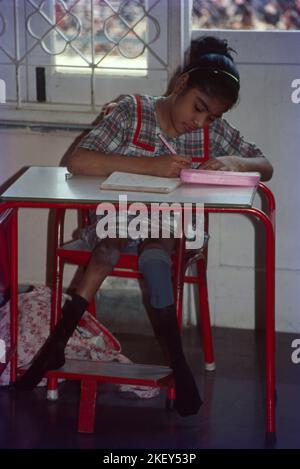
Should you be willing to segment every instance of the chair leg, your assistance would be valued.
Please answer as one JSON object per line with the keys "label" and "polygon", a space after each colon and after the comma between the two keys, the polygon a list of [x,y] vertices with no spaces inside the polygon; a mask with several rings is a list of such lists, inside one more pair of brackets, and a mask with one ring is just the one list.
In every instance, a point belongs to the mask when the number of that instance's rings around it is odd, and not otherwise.
{"label": "chair leg", "polygon": [[[63,276],[64,262],[62,258],[57,259],[56,255],[55,259],[53,281],[52,289],[51,306],[50,331],[53,330],[61,314],[61,306],[62,290]],[[47,400],[58,400],[58,382],[57,378],[48,378],[47,385]]]}
{"label": "chair leg", "polygon": [[58,261],[56,254],[55,256],[53,270],[52,286],[51,295],[51,302],[50,323],[50,330],[51,332],[54,328],[56,323],[56,314],[57,300],[58,284],[59,280]]}
{"label": "chair leg", "polygon": [[81,389],[80,404],[79,413],[78,432],[83,433],[93,433],[94,431],[95,410],[96,400],[97,383],[95,380],[81,379]]}
{"label": "chair leg", "polygon": [[167,388],[167,392],[166,407],[167,410],[174,410],[174,406],[176,395],[175,391],[175,387],[172,385]]}
{"label": "chair leg", "polygon": [[58,267],[58,280],[57,289],[56,308],[56,323],[57,323],[61,316],[61,304],[62,298],[63,278],[63,274],[65,261],[61,258],[59,258]]}
{"label": "chair leg", "polygon": [[57,378],[48,378],[47,385],[47,400],[53,401],[58,400],[58,393]]}
{"label": "chair leg", "polygon": [[207,282],[206,267],[204,261],[198,261],[197,264],[198,277],[199,281],[198,285],[199,299],[199,317],[200,321],[203,344],[205,363],[205,369],[208,371],[213,371],[217,368],[214,359],[214,355],[212,337],[210,318],[209,306],[208,291]]}
{"label": "chair leg", "polygon": [[178,254],[174,274],[174,294],[176,310],[177,319],[180,332],[182,332],[182,309],[183,299],[184,277],[185,272],[184,259],[184,240],[180,239],[178,247]]}
{"label": "chair leg", "polygon": [[183,305],[183,292],[184,282],[182,277],[181,285],[177,285],[175,294],[176,302],[175,301],[176,307],[176,312],[179,330],[180,330],[180,334],[182,331],[182,325]]}

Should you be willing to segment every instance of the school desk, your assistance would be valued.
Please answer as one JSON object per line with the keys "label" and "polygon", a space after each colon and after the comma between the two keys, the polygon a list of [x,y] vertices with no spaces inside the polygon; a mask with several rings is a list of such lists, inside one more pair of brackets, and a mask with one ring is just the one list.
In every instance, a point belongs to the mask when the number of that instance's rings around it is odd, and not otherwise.
{"label": "school desk", "polygon": [[[204,203],[204,212],[210,214],[219,213],[244,214],[260,220],[265,228],[265,244],[266,266],[265,272],[266,286],[266,330],[265,334],[266,354],[266,434],[272,439],[275,435],[275,317],[274,313],[275,305],[274,301],[275,285],[275,202],[271,192],[265,185],[259,184],[258,189],[265,196],[267,203],[267,211],[253,207],[254,198],[257,188],[253,187],[212,186],[182,185],[169,194],[134,192],[126,192],[128,203],[135,202],[149,203],[153,202]],[[42,208],[51,209],[59,208],[80,209],[95,208],[101,201],[118,203],[118,193],[98,189],[103,178],[78,176],[65,180],[66,169],[62,167],[29,167],[2,195],[1,211],[9,208],[13,209],[10,237],[11,259],[11,345],[14,352],[11,359],[11,380],[15,382],[17,369],[17,323],[18,319],[17,310],[18,280],[18,209],[25,208]]]}

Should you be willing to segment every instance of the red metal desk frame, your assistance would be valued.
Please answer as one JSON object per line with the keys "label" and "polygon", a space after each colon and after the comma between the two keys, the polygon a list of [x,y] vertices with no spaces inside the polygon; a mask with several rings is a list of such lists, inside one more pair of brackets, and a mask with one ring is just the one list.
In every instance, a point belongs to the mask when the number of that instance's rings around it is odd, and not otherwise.
{"label": "red metal desk frame", "polygon": [[[216,207],[204,207],[205,213],[220,213],[243,214],[259,219],[263,224],[265,231],[265,242],[266,264],[265,274],[266,284],[266,434],[275,434],[275,201],[272,193],[267,187],[260,183],[258,188],[266,198],[267,204],[267,209],[266,213],[257,208],[251,207],[244,208]],[[1,212],[7,209],[13,209],[10,234],[11,262],[11,322],[10,326],[11,334],[11,347],[14,352],[11,358],[11,381],[15,382],[17,371],[17,343],[18,339],[17,335],[18,325],[18,306],[17,302],[18,296],[18,209],[23,208],[46,208],[50,209],[57,208],[81,209],[94,208],[96,204],[92,203],[45,202],[23,201],[4,201],[0,206]]]}

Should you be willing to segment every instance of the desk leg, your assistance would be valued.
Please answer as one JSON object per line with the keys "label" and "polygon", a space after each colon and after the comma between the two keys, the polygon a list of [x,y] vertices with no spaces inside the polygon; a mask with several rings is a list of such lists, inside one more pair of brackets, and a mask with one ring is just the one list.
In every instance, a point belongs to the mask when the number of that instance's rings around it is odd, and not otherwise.
{"label": "desk leg", "polygon": [[11,271],[10,286],[11,290],[10,295],[10,334],[11,346],[13,353],[11,360],[11,367],[10,374],[11,382],[16,381],[17,362],[18,328],[18,209],[15,208],[12,215],[10,233],[11,261]]}
{"label": "desk leg", "polygon": [[266,280],[266,365],[266,434],[271,443],[275,436],[275,235],[274,226],[271,219],[265,213],[258,209],[252,209],[245,211],[257,217],[264,223],[266,236],[265,237],[266,266],[265,272]]}
{"label": "desk leg", "polygon": [[266,397],[267,401],[266,418],[266,427],[267,433],[275,433],[275,235],[273,226],[269,218],[267,218],[268,222],[264,222],[266,230],[266,301]]}

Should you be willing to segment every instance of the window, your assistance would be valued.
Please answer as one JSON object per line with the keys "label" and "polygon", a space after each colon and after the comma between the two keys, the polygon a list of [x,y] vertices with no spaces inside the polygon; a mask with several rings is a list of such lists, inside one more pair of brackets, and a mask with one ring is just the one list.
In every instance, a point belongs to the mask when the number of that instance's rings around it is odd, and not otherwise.
{"label": "window", "polygon": [[[287,24],[286,18],[293,18],[293,28],[299,28],[298,22],[300,1],[260,0],[40,0],[0,0],[0,78],[5,82],[7,103],[1,106],[2,119],[29,120],[89,124],[103,104],[122,94],[135,92],[158,95],[166,90],[168,81],[177,67],[183,62],[184,52],[192,38],[210,33],[228,40],[233,48],[238,52],[237,61],[239,65],[262,64],[299,64],[298,30],[279,30],[285,23],[285,28],[291,28],[292,23]],[[245,12],[250,11],[258,29],[236,30],[231,28],[245,28]]]}
{"label": "window", "polygon": [[[193,0],[192,13],[192,40],[204,34],[211,34],[227,40],[233,49],[238,53],[234,56],[237,63],[244,70],[255,65],[259,67],[270,67],[279,65],[286,66],[299,64],[300,7],[300,0],[293,1],[287,0]],[[292,21],[287,20],[292,17]]]}
{"label": "window", "polygon": [[300,30],[300,0],[294,1],[290,0],[194,0],[193,5],[193,28],[196,29],[204,28],[208,29],[259,30]]}
{"label": "window", "polygon": [[[88,0],[75,3],[69,0],[64,2],[55,2],[55,15],[56,27],[52,44],[52,51],[50,51],[51,45],[47,46],[43,40],[42,45],[48,52],[54,55],[56,70],[60,70],[66,73],[89,73],[94,65],[94,73],[105,74],[143,76],[147,76],[147,46],[151,46],[159,38],[160,28],[158,21],[151,14],[151,9],[146,11],[145,1],[133,2],[112,1],[108,2],[102,0],[92,3]],[[149,32],[151,22],[153,31],[151,38]]]}
{"label": "window", "polygon": [[[13,116],[17,107],[19,118],[28,114],[28,110],[34,109],[37,120],[41,118],[36,111],[43,109],[47,110],[47,120],[52,118],[49,112],[55,111],[54,119],[64,112],[76,112],[93,113],[97,114],[101,105],[123,93],[133,93],[138,91],[142,93],[159,94],[165,90],[169,76],[181,61],[183,48],[181,35],[177,35],[171,42],[169,35],[176,21],[176,30],[180,29],[182,11],[191,4],[190,0],[0,0],[0,78],[6,82],[7,90],[7,106],[4,110],[7,116]],[[170,53],[171,46],[176,48],[177,53]],[[90,121],[89,113],[85,120]]]}

